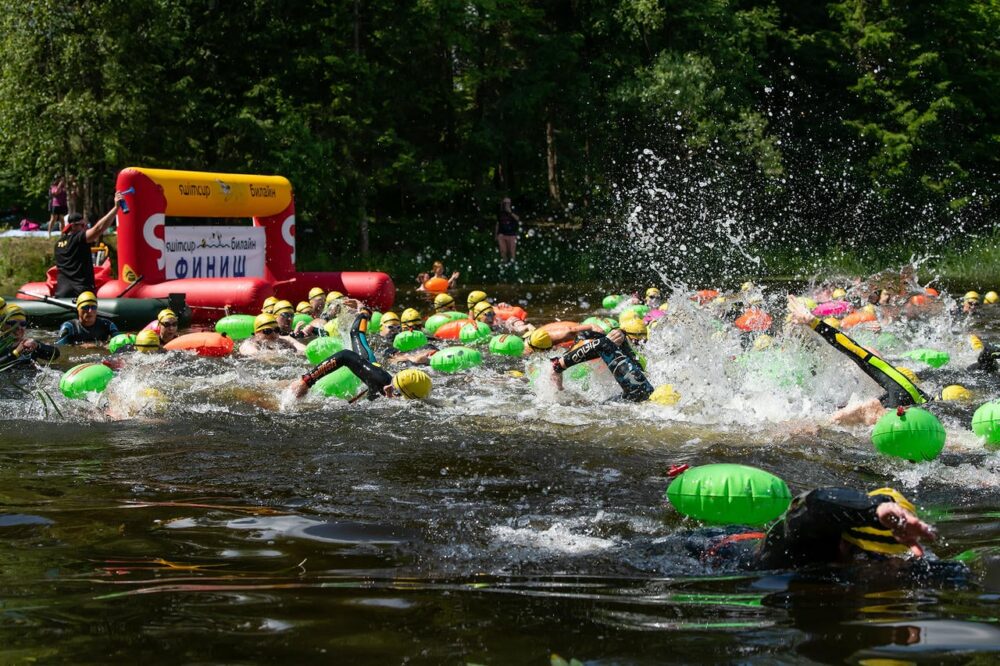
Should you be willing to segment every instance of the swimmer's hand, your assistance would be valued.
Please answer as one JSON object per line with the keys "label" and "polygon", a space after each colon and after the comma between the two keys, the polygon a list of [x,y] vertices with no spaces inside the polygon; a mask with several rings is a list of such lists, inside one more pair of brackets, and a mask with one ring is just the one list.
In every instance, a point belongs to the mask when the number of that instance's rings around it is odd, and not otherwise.
{"label": "swimmer's hand", "polygon": [[900,505],[894,502],[884,502],[877,507],[876,515],[881,525],[892,531],[894,537],[899,543],[909,546],[912,553],[917,557],[923,557],[923,550],[920,545],[920,540],[933,541],[937,539],[937,532],[933,527],[918,518],[912,513]]}
{"label": "swimmer's hand", "polygon": [[305,395],[309,388],[305,381],[301,379],[292,382],[290,386],[290,390],[292,394],[295,398],[300,398]]}
{"label": "swimmer's hand", "polygon": [[791,319],[794,323],[810,325],[815,317],[809,310],[805,303],[792,295],[788,295],[788,309]]}

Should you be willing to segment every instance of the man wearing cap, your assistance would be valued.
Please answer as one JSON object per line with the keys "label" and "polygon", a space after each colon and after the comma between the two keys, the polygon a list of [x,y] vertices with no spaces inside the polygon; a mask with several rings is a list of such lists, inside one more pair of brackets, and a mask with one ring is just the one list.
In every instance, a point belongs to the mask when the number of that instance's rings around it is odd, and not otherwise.
{"label": "man wearing cap", "polygon": [[262,313],[254,319],[254,335],[243,342],[239,348],[239,353],[245,356],[255,356],[264,352],[286,351],[290,350],[303,355],[306,346],[289,336],[281,334],[281,329],[276,316],[270,313]]}
{"label": "man wearing cap", "polygon": [[16,362],[25,362],[37,359],[48,361],[57,359],[60,353],[57,347],[40,342],[26,336],[27,325],[25,312],[17,305],[13,303],[0,311],[0,370],[4,369]]}
{"label": "man wearing cap", "polygon": [[92,292],[96,290],[90,245],[98,240],[115,218],[118,202],[124,199],[122,193],[116,193],[114,198],[115,206],[93,226],[88,229],[86,219],[79,212],[68,215],[60,237],[55,246],[55,260],[58,271],[58,277],[54,297],[73,298],[84,292]]}
{"label": "man wearing cap", "polygon": [[97,316],[97,299],[93,292],[85,291],[78,296],[76,304],[78,315],[76,319],[67,321],[59,328],[57,345],[72,344],[82,344],[95,347],[97,343],[105,343],[120,332],[114,323],[108,319]]}

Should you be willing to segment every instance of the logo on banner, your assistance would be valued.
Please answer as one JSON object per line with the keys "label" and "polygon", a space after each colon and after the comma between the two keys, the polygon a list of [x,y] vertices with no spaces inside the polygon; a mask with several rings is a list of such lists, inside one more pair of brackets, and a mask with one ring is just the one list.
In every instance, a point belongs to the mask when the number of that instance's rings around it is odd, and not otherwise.
{"label": "logo on banner", "polygon": [[265,230],[261,227],[246,226],[232,227],[175,227],[167,226],[165,230],[166,264],[166,279],[238,277],[263,277],[265,264]]}

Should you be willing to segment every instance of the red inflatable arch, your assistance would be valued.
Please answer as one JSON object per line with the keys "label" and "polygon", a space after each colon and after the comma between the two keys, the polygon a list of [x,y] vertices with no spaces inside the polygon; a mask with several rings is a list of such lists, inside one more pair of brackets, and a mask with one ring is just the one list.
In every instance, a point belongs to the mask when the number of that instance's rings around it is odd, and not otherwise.
{"label": "red inflatable arch", "polygon": [[[115,190],[125,192],[128,211],[118,211],[118,277],[99,286],[98,297],[115,298],[140,276],[143,280],[126,294],[132,298],[160,298],[172,293],[184,293],[194,321],[205,322],[221,317],[221,308],[247,313],[258,312],[265,298],[271,295],[294,302],[306,299],[311,287],[335,290],[364,301],[378,309],[388,309],[394,301],[395,287],[387,274],[375,272],[295,272],[295,213],[292,186],[284,177],[196,172],[130,167],[119,172]],[[167,218],[252,218],[253,226],[237,224],[226,226],[167,224]]]}

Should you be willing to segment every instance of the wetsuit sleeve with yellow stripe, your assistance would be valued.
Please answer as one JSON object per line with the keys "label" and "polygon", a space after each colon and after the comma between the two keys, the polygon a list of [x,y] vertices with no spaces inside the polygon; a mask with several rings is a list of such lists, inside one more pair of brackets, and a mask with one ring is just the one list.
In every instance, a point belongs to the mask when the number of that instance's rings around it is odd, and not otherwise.
{"label": "wetsuit sleeve with yellow stripe", "polygon": [[885,407],[917,405],[927,402],[930,398],[893,365],[879,356],[865,349],[850,337],[818,319],[814,319],[810,326],[822,337],[833,346],[846,355],[864,372],[886,390],[887,394],[880,400]]}

